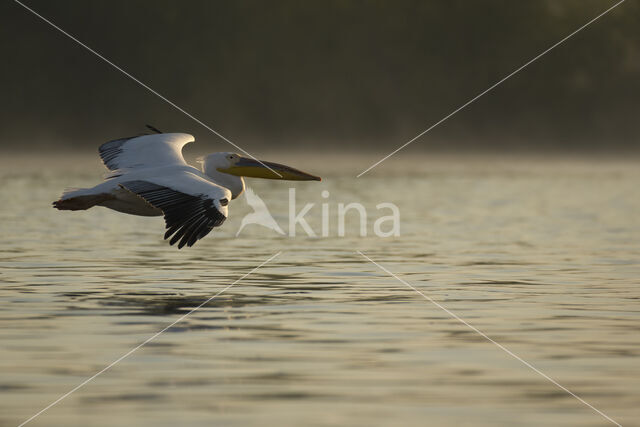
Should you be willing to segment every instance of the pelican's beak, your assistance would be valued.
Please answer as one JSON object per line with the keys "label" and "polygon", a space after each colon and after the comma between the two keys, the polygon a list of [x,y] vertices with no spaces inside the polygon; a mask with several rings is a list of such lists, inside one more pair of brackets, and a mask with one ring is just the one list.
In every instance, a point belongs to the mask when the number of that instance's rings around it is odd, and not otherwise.
{"label": "pelican's beak", "polygon": [[270,179],[305,181],[311,181],[309,180],[321,181],[321,178],[281,164],[265,161],[260,161],[249,158],[242,157],[232,166],[225,169],[221,168],[217,169],[221,172],[239,176]]}

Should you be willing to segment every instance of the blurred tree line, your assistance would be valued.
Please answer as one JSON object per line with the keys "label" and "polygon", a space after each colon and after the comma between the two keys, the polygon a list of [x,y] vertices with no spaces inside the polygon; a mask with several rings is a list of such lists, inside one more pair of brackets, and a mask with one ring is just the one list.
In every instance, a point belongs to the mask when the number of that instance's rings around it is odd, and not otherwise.
{"label": "blurred tree line", "polygon": [[[609,0],[448,0],[200,1],[116,1],[112,0],[64,1],[25,0],[25,3],[215,129],[241,145],[366,147],[384,150],[402,144],[615,3]],[[640,59],[639,2],[629,0],[422,138],[420,147],[478,149],[561,148],[566,150],[636,148],[640,129],[638,122]],[[215,141],[215,136],[13,2],[3,2],[0,7],[3,63],[0,73],[2,95],[0,137],[3,147],[63,144],[94,147],[101,141],[143,131],[146,122],[166,131],[185,131]]]}

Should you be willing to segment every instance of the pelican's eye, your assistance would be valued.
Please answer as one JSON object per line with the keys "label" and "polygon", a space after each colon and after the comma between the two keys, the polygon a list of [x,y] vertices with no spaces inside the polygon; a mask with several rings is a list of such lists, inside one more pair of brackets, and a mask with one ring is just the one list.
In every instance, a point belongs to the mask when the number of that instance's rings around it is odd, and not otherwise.
{"label": "pelican's eye", "polygon": [[224,199],[220,199],[220,205],[223,206],[227,206],[229,202],[227,198],[222,198]]}

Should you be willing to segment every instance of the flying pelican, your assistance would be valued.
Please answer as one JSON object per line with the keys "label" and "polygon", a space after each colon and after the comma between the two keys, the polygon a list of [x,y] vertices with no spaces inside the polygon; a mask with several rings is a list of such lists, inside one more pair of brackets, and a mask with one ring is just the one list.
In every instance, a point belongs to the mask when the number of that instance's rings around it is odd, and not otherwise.
{"label": "flying pelican", "polygon": [[242,220],[241,225],[236,234],[236,238],[247,224],[258,224],[273,230],[282,235],[285,234],[273,217],[264,202],[251,188],[247,187],[244,194],[247,202],[254,211],[244,216]]}
{"label": "flying pelican", "polygon": [[102,206],[124,213],[142,216],[164,216],[166,227],[165,239],[171,237],[170,244],[178,243],[178,247],[191,246],[198,240],[206,236],[213,228],[221,225],[228,216],[228,203],[239,196],[245,189],[244,177],[301,181],[316,180],[320,182],[321,178],[284,165],[243,157],[235,153],[223,152],[209,154],[203,158],[201,171],[187,164],[182,155],[182,147],[195,140],[192,135],[181,133],[161,133],[154,128],[147,126],[159,134],[137,136],[110,141],[98,147],[102,161],[110,171],[103,182],[92,188],[72,189],[64,192],[60,199],[52,203],[58,210],[85,210],[95,206]]}

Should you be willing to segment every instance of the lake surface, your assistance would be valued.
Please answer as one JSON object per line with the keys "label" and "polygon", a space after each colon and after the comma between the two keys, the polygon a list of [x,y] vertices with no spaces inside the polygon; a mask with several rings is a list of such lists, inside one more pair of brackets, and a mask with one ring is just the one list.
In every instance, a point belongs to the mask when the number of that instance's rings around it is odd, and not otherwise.
{"label": "lake surface", "polygon": [[[65,393],[248,272],[273,255],[280,255],[28,424],[46,426],[304,425],[309,426],[433,425],[600,426],[610,422],[358,254],[359,250],[623,425],[640,425],[640,161],[601,159],[586,160],[419,157],[404,154],[357,180],[353,177],[370,163],[338,159],[334,162],[265,156],[323,176],[323,183],[296,183],[296,204],[317,203],[306,218],[319,235],[323,202],[331,212],[329,237],[309,238],[299,227],[296,237],[282,236],[253,224],[234,237],[243,216],[251,211],[243,197],[231,203],[229,221],[192,248],[179,251],[162,240],[164,225],[161,218],[140,218],[98,208],[83,212],[60,212],[49,207],[64,187],[94,185],[103,171],[94,156],[82,161],[4,156],[1,162],[0,253],[0,426],[18,425]],[[287,231],[289,182],[251,180],[249,184],[266,203],[283,229]],[[375,206],[383,202],[394,202],[401,212],[401,236],[386,238],[373,236],[372,222],[381,216]],[[337,235],[337,204],[360,201],[369,214],[368,237],[359,237],[357,215],[347,217],[345,238]]]}

